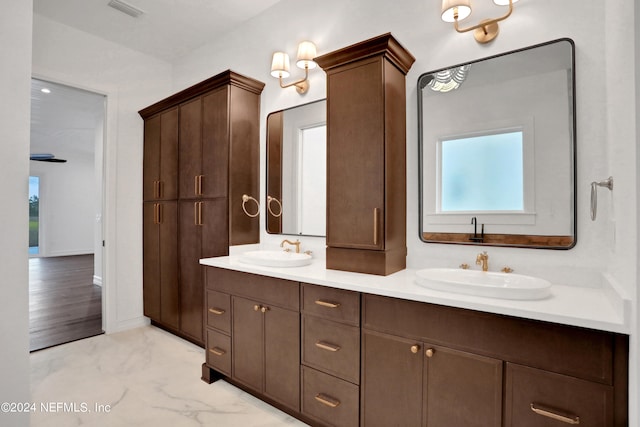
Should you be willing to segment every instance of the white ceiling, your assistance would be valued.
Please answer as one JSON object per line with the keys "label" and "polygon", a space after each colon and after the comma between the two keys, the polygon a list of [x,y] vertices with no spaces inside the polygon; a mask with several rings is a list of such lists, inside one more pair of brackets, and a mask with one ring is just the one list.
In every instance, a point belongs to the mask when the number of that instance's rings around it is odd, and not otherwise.
{"label": "white ceiling", "polygon": [[[31,154],[44,153],[53,154],[58,158],[65,159],[80,156],[93,156],[95,151],[96,133],[104,118],[105,96],[63,85],[32,79],[31,96]],[[42,93],[43,88],[49,89],[51,93]]]}
{"label": "white ceiling", "polygon": [[108,6],[109,0],[34,0],[34,12],[69,26],[170,62],[195,49],[257,15],[281,0],[123,0],[127,3],[146,12],[138,18],[134,18]]}

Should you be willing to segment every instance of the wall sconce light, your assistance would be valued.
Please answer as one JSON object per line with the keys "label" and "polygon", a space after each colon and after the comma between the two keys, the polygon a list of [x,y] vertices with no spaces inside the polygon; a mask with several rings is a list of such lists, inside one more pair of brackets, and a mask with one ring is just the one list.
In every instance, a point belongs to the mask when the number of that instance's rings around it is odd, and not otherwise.
{"label": "wall sconce light", "polygon": [[498,18],[482,20],[479,24],[466,28],[459,28],[458,22],[468,17],[471,13],[471,0],[442,0],[442,20],[446,22],[453,22],[455,30],[461,33],[467,32],[473,30],[476,41],[483,44],[491,41],[498,35],[499,31],[498,22],[504,20],[510,16],[513,10],[513,5],[517,0],[492,0],[495,4],[501,6],[508,5],[509,9],[506,14]]}
{"label": "wall sconce light", "polygon": [[275,52],[272,59],[271,72],[272,76],[279,79],[280,85],[283,88],[295,86],[298,93],[302,94],[306,93],[309,87],[308,76],[308,71],[318,66],[313,59],[317,56],[315,44],[309,41],[304,41],[299,44],[296,63],[297,67],[305,70],[305,76],[303,79],[284,85],[282,79],[290,76],[289,68],[289,57],[287,53],[281,52]]}

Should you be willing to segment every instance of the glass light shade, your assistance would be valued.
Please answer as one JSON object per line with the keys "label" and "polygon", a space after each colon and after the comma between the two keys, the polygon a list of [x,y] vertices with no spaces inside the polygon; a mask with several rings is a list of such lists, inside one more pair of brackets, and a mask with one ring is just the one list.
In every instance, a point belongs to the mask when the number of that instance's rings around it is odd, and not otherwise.
{"label": "glass light shade", "polygon": [[[497,5],[502,6],[509,5],[509,0],[493,0],[493,2]],[[512,3],[515,3],[519,0],[512,0]]]}
{"label": "glass light shade", "polygon": [[276,78],[283,77],[281,78],[286,78],[290,76],[289,70],[290,68],[289,55],[283,52],[275,52],[273,55],[271,69],[271,75]]}
{"label": "glass light shade", "polygon": [[457,8],[458,16],[458,21],[463,20],[471,14],[471,6],[470,4],[471,0],[442,0],[442,20],[446,22],[455,22],[454,14]]}
{"label": "glass light shade", "polygon": [[299,44],[298,48],[297,59],[296,65],[300,68],[304,69],[306,66],[309,70],[315,68],[317,64],[313,60],[317,55],[316,48],[315,44],[309,41],[304,41]]}

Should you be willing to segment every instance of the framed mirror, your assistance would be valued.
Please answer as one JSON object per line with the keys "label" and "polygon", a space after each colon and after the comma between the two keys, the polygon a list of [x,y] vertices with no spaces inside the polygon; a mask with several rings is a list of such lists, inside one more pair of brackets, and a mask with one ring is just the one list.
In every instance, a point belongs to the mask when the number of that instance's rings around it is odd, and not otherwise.
{"label": "framed mirror", "polygon": [[519,50],[422,74],[418,79],[420,238],[426,242],[560,249],[570,249],[576,244],[576,153],[575,72],[574,42],[569,39],[560,39]]}
{"label": "framed mirror", "polygon": [[266,228],[268,233],[314,236],[326,236],[326,99],[270,113],[267,118],[266,163]]}

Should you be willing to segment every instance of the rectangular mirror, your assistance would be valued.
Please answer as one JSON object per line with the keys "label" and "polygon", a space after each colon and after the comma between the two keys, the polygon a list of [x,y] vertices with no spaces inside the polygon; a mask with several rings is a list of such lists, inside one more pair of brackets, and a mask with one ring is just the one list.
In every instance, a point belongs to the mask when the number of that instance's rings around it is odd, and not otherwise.
{"label": "rectangular mirror", "polygon": [[266,228],[268,233],[315,236],[326,236],[326,99],[270,113],[267,118],[266,199]]}
{"label": "rectangular mirror", "polygon": [[571,249],[576,243],[575,139],[576,129],[575,106],[575,74],[574,43],[569,39],[561,39],[531,47],[423,74],[418,78],[420,225],[420,238],[426,242],[561,249]]}

